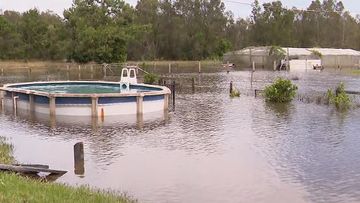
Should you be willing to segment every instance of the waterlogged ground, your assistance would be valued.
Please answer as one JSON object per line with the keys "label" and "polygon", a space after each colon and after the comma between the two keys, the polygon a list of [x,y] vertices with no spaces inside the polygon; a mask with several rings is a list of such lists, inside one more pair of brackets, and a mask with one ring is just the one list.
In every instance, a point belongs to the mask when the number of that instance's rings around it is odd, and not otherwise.
{"label": "waterlogged ground", "polygon": [[[10,112],[2,113],[0,117],[0,135],[7,137],[14,146],[16,159],[20,162],[48,164],[55,168],[69,170],[67,174],[57,181],[74,185],[86,184],[99,188],[125,192],[143,202],[360,202],[360,135],[360,109],[356,108],[346,113],[339,113],[330,107],[310,102],[295,101],[288,105],[267,105],[261,97],[255,99],[250,83],[250,72],[243,71],[227,73],[179,74],[172,75],[182,84],[177,93],[176,109],[167,115],[154,115],[145,117],[143,122],[133,118],[96,124],[86,123],[73,118],[61,119],[55,124],[39,117],[15,116]],[[299,78],[293,82],[298,84],[300,94],[307,95],[321,94],[343,80],[348,90],[360,91],[360,79],[356,76],[347,76],[340,73],[291,73],[255,72],[253,89],[261,89],[279,75],[290,78]],[[74,175],[73,152],[73,145],[81,140],[85,144],[85,175]],[[240,98],[230,99],[228,95],[229,81],[233,81],[243,94]],[[193,76],[197,83],[193,93],[190,82]],[[17,80],[30,80],[17,75]]]}

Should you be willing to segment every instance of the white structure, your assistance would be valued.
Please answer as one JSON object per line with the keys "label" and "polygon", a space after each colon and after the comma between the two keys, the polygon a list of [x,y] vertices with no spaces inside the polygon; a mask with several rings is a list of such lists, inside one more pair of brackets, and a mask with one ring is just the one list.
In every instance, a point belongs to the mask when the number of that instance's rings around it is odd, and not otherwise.
{"label": "white structure", "polygon": [[122,69],[121,78],[120,82],[124,83],[137,84],[137,77],[136,72],[137,66],[127,66],[127,67]]}
{"label": "white structure", "polygon": [[[281,47],[284,51],[285,55],[284,60],[289,60],[289,69],[291,70],[302,71],[309,70],[313,67],[320,66],[320,65],[326,69],[333,68],[348,68],[359,67],[360,61],[360,52],[355,50],[349,49],[320,48],[299,48]],[[263,47],[250,47],[240,50],[232,52],[226,53],[223,60],[226,61],[230,61],[231,63],[235,63],[237,67],[251,68],[253,61],[255,64],[257,69],[261,68],[266,69],[274,69],[274,61],[276,61],[277,66],[280,66],[280,61],[273,56],[268,55],[271,48],[270,46],[265,46]],[[318,56],[320,53],[321,57]],[[321,63],[318,61],[321,60]]]}
{"label": "white structure", "polygon": [[322,68],[322,64],[320,58],[319,60],[311,59],[313,60],[301,59],[293,59],[289,61],[289,70],[293,72],[294,71],[309,71],[318,70]]}

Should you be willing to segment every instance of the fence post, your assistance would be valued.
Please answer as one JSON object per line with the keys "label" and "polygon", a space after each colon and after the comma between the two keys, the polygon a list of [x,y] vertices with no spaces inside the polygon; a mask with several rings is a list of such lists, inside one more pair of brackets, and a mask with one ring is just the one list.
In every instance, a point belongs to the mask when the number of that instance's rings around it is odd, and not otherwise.
{"label": "fence post", "polygon": [[192,91],[195,92],[195,78],[192,78]]}
{"label": "fence post", "polygon": [[275,72],[277,69],[277,64],[275,60],[273,63],[273,68]]}
{"label": "fence post", "polygon": [[254,60],[252,64],[251,78],[251,89],[253,85],[253,76],[256,69]]}
{"label": "fence post", "polygon": [[198,72],[201,73],[201,61],[199,61],[198,64]]}
{"label": "fence post", "polygon": [[176,83],[174,80],[172,83],[172,93],[173,107],[175,110],[175,102],[176,88]]}
{"label": "fence post", "polygon": [[31,78],[31,74],[32,72],[31,67],[28,67],[28,78]]}

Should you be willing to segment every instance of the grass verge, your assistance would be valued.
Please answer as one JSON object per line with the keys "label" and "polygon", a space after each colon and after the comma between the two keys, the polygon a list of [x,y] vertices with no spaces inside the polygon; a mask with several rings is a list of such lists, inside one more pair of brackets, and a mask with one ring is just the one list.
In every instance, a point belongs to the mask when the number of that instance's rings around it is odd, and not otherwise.
{"label": "grass verge", "polygon": [[[120,196],[108,192],[96,191],[92,190],[87,187],[83,187],[75,188],[60,184],[43,182],[24,177],[11,173],[0,172],[0,202],[19,203],[27,202],[31,203],[46,202],[78,202],[82,203],[93,202],[98,202],[100,203],[105,202],[110,203],[115,202],[124,203],[137,202],[125,196]],[[0,163],[5,164],[11,164],[15,161],[12,155],[13,146],[6,144],[4,139],[0,137]]]}

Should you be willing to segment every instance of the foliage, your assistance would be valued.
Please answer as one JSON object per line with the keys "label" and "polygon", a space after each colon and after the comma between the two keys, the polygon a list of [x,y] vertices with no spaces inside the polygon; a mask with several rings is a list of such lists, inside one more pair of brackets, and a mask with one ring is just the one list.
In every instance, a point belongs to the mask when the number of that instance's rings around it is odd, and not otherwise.
{"label": "foliage", "polygon": [[158,82],[159,78],[156,74],[150,73],[146,73],[144,76],[144,83],[147,84],[156,84],[154,83]]}
{"label": "foliage", "polygon": [[345,91],[345,87],[344,83],[340,83],[336,88],[335,92],[330,89],[327,92],[327,98],[330,104],[332,104],[339,110],[348,110],[351,106],[351,101],[349,97],[346,93]]}
{"label": "foliage", "polygon": [[353,70],[349,71],[349,74],[358,76],[359,74],[360,76],[360,69],[355,69],[357,70]]}
{"label": "foliage", "polygon": [[73,46],[71,47],[70,58],[82,63],[93,61],[100,63],[122,62],[126,60],[128,36],[127,35],[128,30],[131,30],[131,18],[127,19],[130,8],[121,0],[109,0],[99,3],[95,0],[83,1],[77,0],[79,1],[74,1],[73,6],[69,9],[64,11],[65,22],[67,27],[70,31]]}
{"label": "foliage", "polygon": [[232,92],[231,90],[230,97],[232,98],[236,97],[240,97],[240,92],[237,88],[233,87]]}
{"label": "foliage", "polygon": [[273,56],[282,57],[282,51],[276,47],[327,47],[360,49],[360,43],[354,43],[360,41],[360,22],[357,18],[346,11],[342,2],[337,0],[312,1],[308,7],[309,12],[283,6],[282,1],[276,1],[260,4],[258,0],[253,0],[251,16],[244,18],[234,19],[234,15],[230,12],[226,11],[224,2],[220,0],[138,0],[136,6],[132,7],[123,0],[74,0],[72,7],[64,11],[64,19],[50,11],[42,12],[36,9],[31,9],[23,13],[12,11],[5,11],[0,14],[0,59],[51,60],[62,60],[66,59],[84,63],[91,61],[102,63],[121,62],[125,60],[191,60],[218,59],[222,57],[225,52],[251,46],[274,46]]}
{"label": "foliage", "polygon": [[270,102],[279,103],[286,103],[292,101],[296,94],[297,88],[297,86],[293,84],[292,83],[291,81],[286,79],[279,78],[271,85],[266,87],[264,91],[266,101]]}
{"label": "foliage", "polygon": [[312,55],[313,55],[319,58],[322,58],[322,53],[316,50],[310,50]]}
{"label": "foliage", "polygon": [[270,56],[274,56],[275,58],[280,59],[284,58],[286,54],[286,52],[283,48],[279,46],[273,46],[275,45],[271,46],[269,50],[269,54]]}
{"label": "foliage", "polygon": [[0,138],[0,164],[9,164],[14,163],[14,157],[12,156],[13,150],[13,146],[5,143],[5,139],[1,137]]}

